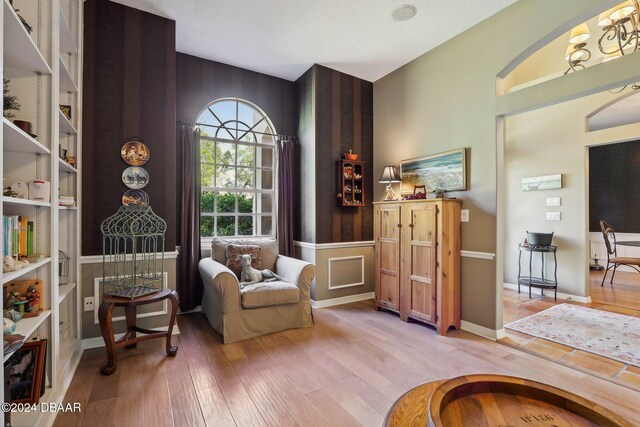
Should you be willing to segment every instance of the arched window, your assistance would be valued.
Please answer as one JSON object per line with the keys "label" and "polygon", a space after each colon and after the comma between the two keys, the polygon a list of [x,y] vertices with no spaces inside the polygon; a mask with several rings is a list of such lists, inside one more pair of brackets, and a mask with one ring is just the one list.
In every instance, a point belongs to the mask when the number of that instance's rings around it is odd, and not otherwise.
{"label": "arched window", "polygon": [[212,102],[204,108],[197,118],[197,123],[201,130],[201,145],[200,152],[201,174],[201,236],[205,240],[214,236],[270,236],[275,234],[275,145],[276,131],[271,121],[259,107],[247,101],[235,98],[224,98]]}

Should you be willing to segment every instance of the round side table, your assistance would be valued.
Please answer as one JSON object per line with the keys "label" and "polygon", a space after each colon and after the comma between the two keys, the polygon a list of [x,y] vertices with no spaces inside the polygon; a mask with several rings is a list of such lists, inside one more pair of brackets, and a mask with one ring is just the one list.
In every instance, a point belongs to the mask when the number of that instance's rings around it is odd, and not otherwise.
{"label": "round side table", "polygon": [[[100,372],[104,375],[110,375],[115,372],[117,365],[116,350],[121,347],[132,348],[136,346],[138,342],[150,339],[166,337],[166,352],[168,356],[175,356],[178,350],[178,346],[172,346],[171,339],[173,327],[175,323],[179,300],[176,291],[170,289],[166,289],[156,293],[133,299],[105,295],[99,309],[99,323],[107,351],[107,363],[101,367]],[[171,317],[167,331],[162,331],[146,329],[136,326],[137,306],[163,301],[168,298],[172,304]],[[127,327],[127,331],[124,336],[116,341],[114,334],[112,322],[112,312],[117,307],[124,307]],[[137,336],[137,331],[145,335]]]}

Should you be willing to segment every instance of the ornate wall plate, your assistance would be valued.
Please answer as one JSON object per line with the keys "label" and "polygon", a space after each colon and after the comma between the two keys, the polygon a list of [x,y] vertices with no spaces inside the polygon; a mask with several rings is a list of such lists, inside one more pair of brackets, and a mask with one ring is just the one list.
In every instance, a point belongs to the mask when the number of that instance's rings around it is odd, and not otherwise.
{"label": "ornate wall plate", "polygon": [[149,159],[150,153],[148,147],[142,142],[137,140],[133,140],[125,143],[121,149],[121,156],[126,163],[130,165],[136,166],[140,166],[145,164]]}
{"label": "ornate wall plate", "polygon": [[122,197],[122,206],[135,205],[149,205],[149,196],[145,191],[137,189],[130,189],[125,192]]}
{"label": "ornate wall plate", "polygon": [[139,189],[144,188],[148,184],[149,180],[149,175],[147,171],[143,168],[136,166],[130,166],[123,172],[122,177],[122,182],[128,187],[134,189]]}

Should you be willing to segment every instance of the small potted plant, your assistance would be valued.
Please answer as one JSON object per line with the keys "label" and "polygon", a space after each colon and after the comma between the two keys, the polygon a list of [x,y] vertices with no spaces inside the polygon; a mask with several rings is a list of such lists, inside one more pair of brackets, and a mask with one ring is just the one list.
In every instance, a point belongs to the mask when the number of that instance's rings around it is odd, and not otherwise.
{"label": "small potted plant", "polygon": [[439,187],[437,187],[431,192],[434,193],[436,198],[439,199],[444,199],[445,197],[445,193],[447,193],[447,190],[444,189]]}
{"label": "small potted plant", "polygon": [[19,111],[21,107],[17,100],[17,96],[10,94],[9,90],[9,86],[10,80],[3,78],[3,113],[4,117],[13,119],[14,115],[11,111]]}

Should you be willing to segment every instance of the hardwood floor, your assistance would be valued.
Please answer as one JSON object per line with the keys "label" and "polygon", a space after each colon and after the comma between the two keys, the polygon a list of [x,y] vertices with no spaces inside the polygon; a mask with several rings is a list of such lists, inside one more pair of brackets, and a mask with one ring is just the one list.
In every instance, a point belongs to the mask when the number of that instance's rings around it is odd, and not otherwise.
{"label": "hardwood floor", "polygon": [[[533,354],[617,383],[630,388],[640,391],[640,369],[636,367],[556,343],[511,330],[505,329],[506,337],[499,342]],[[601,287],[602,272],[591,272],[590,281],[590,295],[593,303],[585,304],[573,302],[569,303],[632,316],[640,317],[640,274],[621,272],[616,273],[614,285],[610,287],[608,279]],[[544,310],[558,304],[569,302],[561,300],[556,302],[552,297],[545,297],[535,296],[529,300],[528,293],[523,292],[519,295],[516,291],[504,289],[503,294],[503,319],[506,324]]]}
{"label": "hardwood floor", "polygon": [[175,358],[165,358],[163,343],[158,340],[143,342],[136,349],[118,351],[118,370],[110,377],[101,376],[99,368],[106,358],[104,349],[89,350],[85,352],[64,402],[81,402],[83,412],[59,414],[55,426],[87,425],[96,426],[328,426],[379,426],[394,401],[411,388],[428,381],[475,373],[492,373],[522,376],[563,388],[590,399],[640,424],[637,408],[640,401],[640,393],[506,346],[464,332],[452,331],[445,337],[438,336],[430,327],[400,321],[397,315],[375,311],[372,301],[315,310],[316,324],[309,328],[286,331],[224,346],[201,313],[178,316],[181,334],[175,341],[180,348]]}

